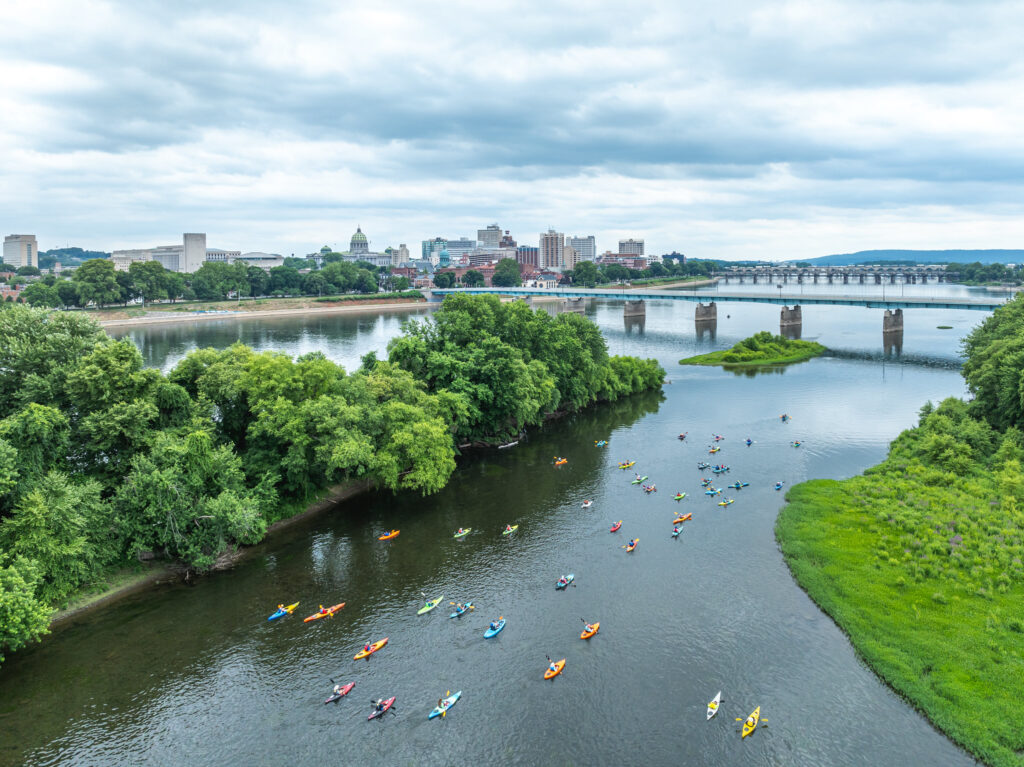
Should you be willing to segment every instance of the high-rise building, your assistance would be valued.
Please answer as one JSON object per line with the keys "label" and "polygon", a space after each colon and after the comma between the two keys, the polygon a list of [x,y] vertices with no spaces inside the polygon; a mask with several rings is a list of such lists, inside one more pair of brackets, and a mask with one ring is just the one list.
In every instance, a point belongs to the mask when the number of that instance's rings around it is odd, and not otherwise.
{"label": "high-rise building", "polygon": [[511,236],[509,230],[506,230],[498,246],[502,249],[514,249],[518,246],[516,242]]}
{"label": "high-rise building", "polygon": [[421,260],[430,260],[433,253],[437,254],[443,249],[447,248],[447,242],[446,238],[436,237],[430,240],[423,240],[421,243]]}
{"label": "high-rise building", "polygon": [[461,261],[462,257],[474,251],[477,247],[477,242],[461,236],[460,238],[447,240],[447,249],[453,262]]}
{"label": "high-rise building", "polygon": [[644,256],[644,239],[636,240],[635,239],[619,240],[619,245],[618,254],[629,255]]}
{"label": "high-rise building", "polygon": [[13,234],[5,237],[3,248],[3,262],[16,267],[30,266],[38,267],[38,247],[35,235],[25,235]]}
{"label": "high-rise building", "polygon": [[516,259],[518,263],[534,267],[538,267],[539,253],[539,248],[531,246],[518,246],[516,249]]}
{"label": "high-rise building", "polygon": [[206,239],[206,233],[185,233],[183,236],[183,248],[182,255],[179,265],[179,270],[188,273],[193,273],[197,271],[205,261],[207,256]]}
{"label": "high-rise building", "polygon": [[397,266],[406,263],[410,260],[410,252],[406,244],[402,243],[397,249],[392,248],[390,253],[392,265]]}
{"label": "high-rise building", "polygon": [[579,260],[593,261],[597,258],[595,235],[581,237],[568,237],[566,240],[567,244],[573,247],[579,255]]}
{"label": "high-rise building", "polygon": [[477,235],[477,239],[479,248],[485,250],[497,249],[500,245],[501,239],[503,233],[497,223],[488,225],[485,229],[478,230]]}
{"label": "high-rise building", "polygon": [[555,269],[559,271],[562,267],[563,251],[565,244],[565,238],[563,233],[549,229],[548,232],[540,234],[538,266],[541,269]]}
{"label": "high-rise building", "polygon": [[117,271],[128,271],[131,263],[153,261],[159,262],[169,271],[188,273],[194,273],[207,261],[218,261],[233,263],[242,256],[239,250],[228,251],[219,249],[207,249],[206,244],[206,233],[185,233],[181,245],[169,245],[138,249],[115,250],[110,257]]}
{"label": "high-rise building", "polygon": [[562,263],[564,269],[574,269],[579,261],[581,260],[579,252],[572,245],[564,245]]}

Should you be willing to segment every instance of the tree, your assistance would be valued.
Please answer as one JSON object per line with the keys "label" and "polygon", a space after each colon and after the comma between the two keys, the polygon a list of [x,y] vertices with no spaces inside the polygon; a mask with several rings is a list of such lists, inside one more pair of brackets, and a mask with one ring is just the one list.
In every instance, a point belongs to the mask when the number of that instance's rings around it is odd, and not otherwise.
{"label": "tree", "polygon": [[270,286],[271,293],[295,294],[301,293],[302,276],[297,269],[287,266],[270,268]]}
{"label": "tree", "polygon": [[180,298],[184,297],[187,288],[186,288],[184,275],[180,273],[167,271],[164,276],[165,289],[168,298],[173,302]]}
{"label": "tree", "polygon": [[397,276],[393,278],[392,283],[393,290],[398,291],[404,291],[410,288],[411,282],[406,276]]}
{"label": "tree", "polygon": [[17,276],[39,276],[41,273],[40,269],[31,265],[26,265],[18,268],[15,272]]}
{"label": "tree", "polygon": [[121,289],[118,283],[114,266],[110,260],[104,259],[92,259],[85,262],[74,271],[73,279],[77,287],[80,302],[84,306],[94,302],[100,309],[106,304],[118,301],[121,296]]}
{"label": "tree", "polygon": [[582,261],[576,264],[573,275],[573,280],[575,283],[589,287],[594,287],[597,283],[599,277],[599,273],[596,264],[591,261]]}
{"label": "tree", "polygon": [[146,301],[156,301],[167,297],[167,271],[162,264],[156,261],[148,261],[144,262],[132,262],[129,267],[129,273],[133,279],[135,291]]}
{"label": "tree", "polygon": [[115,278],[119,288],[119,301],[127,306],[128,302],[138,297],[138,293],[132,275],[128,272],[120,271],[116,271]]}
{"label": "tree", "polygon": [[50,308],[59,306],[61,302],[58,292],[54,287],[50,287],[41,282],[36,282],[27,286],[20,294],[28,305],[35,307],[39,307]]}
{"label": "tree", "polygon": [[435,286],[442,289],[452,288],[455,283],[455,275],[451,272],[436,272],[432,281]]}
{"label": "tree", "polygon": [[16,273],[18,268],[18,267],[4,262],[0,262],[0,272],[5,272]]}
{"label": "tree", "polygon": [[496,286],[507,287],[518,286],[522,284],[521,274],[519,269],[519,265],[514,258],[502,258],[496,265],[494,274],[492,278],[492,285]]}
{"label": "tree", "polygon": [[470,269],[464,275],[462,281],[465,286],[470,287],[482,287],[485,283],[485,279],[483,274],[477,270]]}
{"label": "tree", "polygon": [[270,284],[270,276],[267,271],[257,266],[248,266],[246,271],[249,287],[248,294],[253,297],[266,295],[267,290]]}
{"label": "tree", "polygon": [[16,651],[48,632],[51,609],[36,597],[36,588],[41,580],[38,566],[30,560],[20,557],[7,557],[0,560],[0,662],[4,661],[4,651]]}
{"label": "tree", "polygon": [[374,293],[378,292],[378,284],[376,274],[370,270],[364,269],[359,269],[354,288],[361,293]]}

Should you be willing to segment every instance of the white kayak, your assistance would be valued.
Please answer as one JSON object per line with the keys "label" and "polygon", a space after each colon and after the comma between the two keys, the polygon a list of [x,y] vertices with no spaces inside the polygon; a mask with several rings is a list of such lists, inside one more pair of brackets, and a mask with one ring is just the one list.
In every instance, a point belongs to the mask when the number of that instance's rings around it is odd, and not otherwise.
{"label": "white kayak", "polygon": [[722,694],[720,690],[713,700],[707,705],[707,720],[710,720],[718,712]]}

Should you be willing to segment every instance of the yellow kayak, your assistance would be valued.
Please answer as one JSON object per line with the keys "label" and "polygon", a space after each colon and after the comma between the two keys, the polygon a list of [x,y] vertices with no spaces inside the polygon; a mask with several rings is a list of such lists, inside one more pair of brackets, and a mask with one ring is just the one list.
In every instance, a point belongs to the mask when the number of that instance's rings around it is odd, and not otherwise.
{"label": "yellow kayak", "polygon": [[742,733],[741,737],[744,738],[751,734],[757,727],[760,715],[760,709],[759,705],[743,723],[742,728]]}

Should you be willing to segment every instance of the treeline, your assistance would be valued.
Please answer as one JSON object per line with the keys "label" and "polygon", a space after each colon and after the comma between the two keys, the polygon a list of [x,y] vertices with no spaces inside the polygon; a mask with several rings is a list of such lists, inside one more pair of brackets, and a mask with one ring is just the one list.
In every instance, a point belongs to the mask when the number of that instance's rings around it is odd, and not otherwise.
{"label": "treeline", "polygon": [[887,460],[861,475],[841,482],[817,480],[793,488],[775,529],[785,555],[798,581],[850,636],[854,645],[881,677],[912,701],[940,728],[990,765],[1019,765],[1024,739],[1019,724],[1019,701],[1024,688],[1024,518],[1024,301],[1020,297],[998,309],[965,339],[963,373],[973,400],[947,399],[937,407],[926,403],[918,426],[902,433],[892,444]]}
{"label": "treeline", "polygon": [[683,262],[682,258],[666,258],[663,263],[654,262],[642,270],[629,269],[620,264],[606,264],[598,265],[594,262],[586,261],[578,263],[575,269],[566,271],[563,276],[574,284],[587,287],[603,284],[652,278],[681,277],[710,277],[718,267],[718,263],[713,261],[689,261]]}
{"label": "treeline", "polygon": [[[117,271],[109,259],[93,259],[85,262],[71,273],[68,279],[49,274],[29,284],[18,297],[26,304],[47,308],[68,308],[125,304],[140,299],[146,302],[168,300],[221,300],[242,296],[246,297],[300,295],[328,296],[352,293],[375,293],[381,290],[405,290],[411,284],[406,277],[392,275],[387,268],[378,268],[367,262],[327,261],[322,268],[303,273],[297,267],[286,264],[266,270],[240,262],[206,262],[193,274],[170,272],[156,261],[132,263],[127,272]],[[11,282],[23,282],[18,277],[37,276],[41,273],[34,267],[21,267]]]}
{"label": "treeline", "polygon": [[503,307],[492,297],[449,298],[431,321],[409,324],[405,334],[392,342],[389,361],[368,354],[360,368],[350,374],[318,352],[292,359],[281,353],[254,351],[242,345],[193,351],[166,375],[144,367],[141,355],[130,342],[110,339],[87,316],[15,306],[0,310],[0,651],[16,649],[45,631],[51,610],[110,571],[139,559],[164,558],[196,571],[208,570],[235,547],[260,541],[270,523],[301,510],[332,485],[361,478],[390,491],[436,492],[444,486],[455,468],[456,440],[502,439],[557,412],[659,386],[664,372],[652,361],[608,357],[603,338],[590,322],[573,314],[554,318],[521,305]]}
{"label": "treeline", "polygon": [[998,263],[987,263],[974,262],[970,263],[948,263],[945,268],[946,272],[958,274],[956,281],[966,284],[984,284],[995,283],[1020,285],[1024,279],[1024,272],[1021,265],[1008,266]]}

